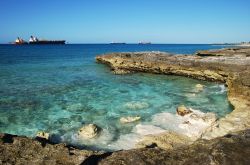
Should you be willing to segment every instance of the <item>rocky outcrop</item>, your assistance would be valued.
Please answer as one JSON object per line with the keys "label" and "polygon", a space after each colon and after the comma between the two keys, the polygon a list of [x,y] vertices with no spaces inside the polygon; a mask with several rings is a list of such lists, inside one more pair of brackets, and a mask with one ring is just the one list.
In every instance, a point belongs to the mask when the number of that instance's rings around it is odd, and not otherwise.
{"label": "rocky outcrop", "polygon": [[174,164],[181,165],[185,164],[200,165],[216,165],[239,164],[246,165],[250,163],[250,130],[245,131],[232,134],[228,134],[227,136],[218,138],[211,140],[199,140],[192,144],[187,146],[178,148],[173,150],[164,150],[157,147],[151,148],[136,149],[132,150],[115,152],[110,156],[106,158],[99,161],[99,165],[121,165],[119,164],[128,165],[132,164],[151,165],[167,165]]}
{"label": "rocky outcrop", "polygon": [[[0,134],[0,164],[63,164],[68,165],[72,164],[94,165],[98,164],[101,165],[117,165],[124,164],[122,165],[139,164],[153,164],[151,165],[160,164],[198,164],[196,165],[205,164],[213,164],[217,165],[226,164],[244,164],[248,165],[250,162],[250,130],[244,131],[226,135],[226,136],[209,140],[199,140],[190,145],[183,145],[183,142],[186,142],[186,138],[182,139],[180,138],[176,139],[176,134],[159,136],[159,139],[155,139],[158,143],[155,145],[151,145],[146,148],[136,149],[124,151],[118,151],[113,153],[93,152],[94,151],[81,150],[62,144],[52,144],[44,139],[33,139],[6,134]],[[171,144],[167,148],[162,149],[156,146],[161,144],[161,142],[166,143],[167,140]]]}
{"label": "rocky outcrop", "polygon": [[49,138],[50,134],[46,132],[42,131],[38,131],[40,132],[37,132],[36,137],[41,138],[43,138],[49,140]]}
{"label": "rocky outcrop", "polygon": [[247,48],[241,47],[236,47],[234,48],[228,48],[217,50],[208,50],[198,51],[196,54],[196,55],[201,56],[236,56],[234,55],[241,56],[249,56],[250,52],[250,49],[246,47]]}
{"label": "rocky outcrop", "polygon": [[176,55],[160,52],[147,52],[125,53],[113,53],[95,57],[97,62],[109,65],[113,71],[118,70],[123,70],[127,73],[138,72],[146,72],[160,74],[176,75],[185,76],[201,80],[215,81],[227,83],[228,89],[228,99],[234,107],[234,111],[215,123],[203,134],[203,138],[209,139],[224,135],[231,132],[242,130],[250,128],[250,48],[230,48],[226,49],[207,51],[201,51],[196,54],[198,55]]}
{"label": "rocky outcrop", "polygon": [[156,147],[156,146],[162,149],[169,150],[175,149],[177,148],[191,144],[193,141],[188,137],[184,135],[179,134],[174,132],[165,132],[167,133],[163,133],[155,135],[148,135],[143,137],[140,142],[139,141],[136,145],[137,148],[154,147],[152,146]]}
{"label": "rocky outcrop", "polygon": [[0,134],[0,164],[43,164],[53,165],[54,164],[60,164],[71,165],[80,164],[89,157],[95,155],[101,155],[102,153],[84,150],[80,150],[73,147],[67,146],[64,144],[53,144],[46,140],[41,138],[33,139],[25,137],[20,137],[12,135],[6,134]]}

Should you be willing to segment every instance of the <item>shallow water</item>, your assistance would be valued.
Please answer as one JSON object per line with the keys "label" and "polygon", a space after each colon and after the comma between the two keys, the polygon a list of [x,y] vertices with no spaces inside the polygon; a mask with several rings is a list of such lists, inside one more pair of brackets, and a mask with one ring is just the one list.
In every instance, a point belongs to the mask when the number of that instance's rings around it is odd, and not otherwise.
{"label": "shallow water", "polygon": [[[120,76],[111,74],[109,68],[103,65],[95,63],[94,58],[97,55],[108,52],[131,51],[168,51],[174,53],[193,53],[197,50],[219,48],[214,46],[206,45],[73,45],[51,46],[24,46],[0,45],[0,132],[29,136],[34,137],[36,132],[42,130],[53,134],[52,140],[56,142],[63,142],[87,148],[108,150],[127,149],[131,147],[130,143],[134,143],[139,138],[138,133],[139,131],[159,133],[168,128],[172,124],[167,122],[160,123],[155,121],[157,115],[166,113],[175,114],[176,107],[182,104],[204,112],[214,112],[218,117],[222,117],[229,113],[232,109],[226,97],[226,89],[223,84],[200,81],[183,77],[162,75],[156,75],[140,73]],[[77,132],[84,124],[95,123],[103,129],[101,135],[97,138],[89,140],[82,140],[78,138]],[[128,124],[120,124],[119,118],[128,116],[141,116],[141,121]],[[199,93],[194,86],[199,83],[205,85],[205,89]]]}

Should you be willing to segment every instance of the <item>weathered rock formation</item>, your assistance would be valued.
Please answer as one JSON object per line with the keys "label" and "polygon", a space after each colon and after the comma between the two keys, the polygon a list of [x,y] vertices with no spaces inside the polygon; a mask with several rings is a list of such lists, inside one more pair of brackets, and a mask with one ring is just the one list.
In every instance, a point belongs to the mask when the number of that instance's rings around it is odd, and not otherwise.
{"label": "weathered rock formation", "polygon": [[132,164],[151,165],[182,165],[187,164],[198,165],[218,165],[239,164],[246,165],[250,163],[250,130],[245,131],[236,134],[230,134],[224,137],[217,138],[212,140],[199,140],[191,145],[185,147],[181,147],[174,150],[164,150],[156,147],[154,148],[147,148],[124,151],[115,152],[110,156],[104,159],[100,160],[99,165],[128,165]]}
{"label": "weathered rock formation", "polygon": [[176,110],[178,115],[183,116],[187,115],[188,114],[192,113],[192,111],[184,106],[185,105],[182,105],[176,108],[178,109]]}
{"label": "weathered rock formation", "polygon": [[[95,152],[91,151],[81,150],[62,144],[51,144],[44,139],[36,139],[36,140],[25,137],[19,137],[7,134],[0,134],[0,164],[49,164],[47,165],[56,164],[75,165],[79,164],[86,165],[121,165],[119,164],[127,165],[134,164],[151,165],[183,164],[191,164],[198,165],[202,164],[206,165],[215,164],[213,165],[230,164],[237,164],[248,165],[250,162],[250,130],[245,130],[237,133],[229,134],[223,137],[217,138],[210,140],[199,140],[190,145],[183,145],[176,148],[172,148],[173,145],[178,145],[181,143],[181,139],[174,139],[176,135],[159,137],[159,139],[154,139],[158,142],[156,145],[152,145],[147,148],[136,149],[124,151],[119,151],[112,153]],[[164,150],[156,146],[161,144],[161,142],[171,141],[171,137],[177,143],[170,143],[169,147],[168,145],[163,146]],[[186,138],[182,140],[186,142]]]}
{"label": "weathered rock formation", "polygon": [[209,139],[224,135],[228,133],[245,129],[250,128],[250,48],[231,48],[227,49],[198,52],[197,55],[176,55],[160,52],[148,52],[126,53],[113,53],[95,57],[97,62],[109,65],[113,71],[117,72],[121,70],[125,73],[140,72],[146,72],[159,74],[163,74],[185,76],[197,79],[204,80],[222,82],[226,83],[228,87],[228,99],[234,107],[234,111],[226,116],[227,117],[221,119],[212,126],[203,134],[203,138]]}
{"label": "weathered rock formation", "polygon": [[139,148],[151,147],[156,146],[159,148],[163,149],[170,150],[182,147],[182,146],[186,146],[192,143],[193,141],[189,138],[187,136],[183,135],[173,132],[165,132],[167,133],[163,133],[155,135],[147,135],[143,137],[140,142],[136,144],[136,147]]}
{"label": "weathered rock formation", "polygon": [[250,51],[249,47],[236,47],[234,48],[228,48],[217,50],[208,50],[198,51],[196,54],[196,55],[201,56],[233,56],[237,55],[244,56],[249,56],[250,52]]}
{"label": "weathered rock formation", "polygon": [[78,132],[79,137],[86,138],[84,139],[89,139],[93,138],[97,136],[101,130],[102,129],[97,126],[98,125],[93,124],[90,124],[83,126]]}
{"label": "weathered rock formation", "polygon": [[37,132],[36,137],[41,138],[43,138],[49,140],[50,134],[42,131],[38,131],[40,132]]}
{"label": "weathered rock formation", "polygon": [[92,152],[94,151],[79,150],[64,144],[53,144],[49,143],[46,139],[38,138],[36,140],[25,137],[20,137],[12,135],[6,134],[0,134],[0,164],[43,164],[53,165],[54,164],[63,164],[67,165],[74,164],[80,164],[90,156],[97,154],[101,154],[103,153]]}

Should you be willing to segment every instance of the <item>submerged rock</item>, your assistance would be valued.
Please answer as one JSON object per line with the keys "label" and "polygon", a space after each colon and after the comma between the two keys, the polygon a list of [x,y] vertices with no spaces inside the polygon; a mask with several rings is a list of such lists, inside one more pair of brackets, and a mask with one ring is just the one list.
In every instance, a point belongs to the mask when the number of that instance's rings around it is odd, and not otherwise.
{"label": "submerged rock", "polygon": [[37,131],[36,137],[43,138],[43,139],[47,139],[48,140],[50,136],[50,134],[43,131],[39,131],[38,133]]}
{"label": "submerged rock", "polygon": [[149,107],[149,104],[145,102],[141,102],[131,101],[133,102],[129,102],[125,104],[125,107],[130,109],[135,110],[145,109]]}
{"label": "submerged rock", "polygon": [[132,72],[128,70],[118,69],[114,69],[113,72],[114,74],[121,75],[130,73]]}
{"label": "submerged rock", "polygon": [[187,115],[188,114],[192,113],[192,111],[184,106],[185,105],[182,105],[178,107],[177,110],[176,110],[178,115],[183,116]]}
{"label": "submerged rock", "polygon": [[130,117],[124,117],[120,118],[120,122],[123,123],[129,123],[137,121],[141,119],[142,118],[138,116],[134,117],[128,116]]}
{"label": "submerged rock", "polygon": [[204,85],[200,84],[196,84],[196,86],[195,86],[198,92],[200,92],[204,90]]}
{"label": "submerged rock", "polygon": [[88,139],[94,138],[95,137],[100,133],[101,129],[101,127],[100,129],[97,125],[93,124],[88,124],[90,125],[86,125],[81,128],[78,132],[78,135],[81,137]]}

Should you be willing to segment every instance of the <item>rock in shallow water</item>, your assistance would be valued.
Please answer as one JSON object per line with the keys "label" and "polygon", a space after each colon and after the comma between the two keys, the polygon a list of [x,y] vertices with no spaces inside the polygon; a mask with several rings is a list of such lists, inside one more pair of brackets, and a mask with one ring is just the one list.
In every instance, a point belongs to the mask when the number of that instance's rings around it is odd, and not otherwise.
{"label": "rock in shallow water", "polygon": [[182,105],[178,107],[177,110],[176,110],[178,115],[183,116],[187,115],[188,114],[192,113],[192,111],[184,106],[185,105]]}
{"label": "rock in shallow water", "polygon": [[197,91],[200,92],[204,90],[204,85],[200,84],[196,84],[196,86],[195,86]]}
{"label": "rock in shallow water", "polygon": [[38,133],[37,131],[36,137],[46,139],[48,140],[50,136],[50,134],[43,131],[39,131]]}
{"label": "rock in shallow water", "polygon": [[123,123],[129,123],[137,121],[141,119],[142,118],[138,116],[134,117],[128,116],[130,117],[124,117],[120,118],[120,122]]}
{"label": "rock in shallow water", "polygon": [[101,129],[101,127],[100,129],[97,125],[93,124],[88,124],[90,125],[86,125],[81,128],[78,132],[79,137],[85,138],[86,139],[90,139],[95,137],[100,133]]}

